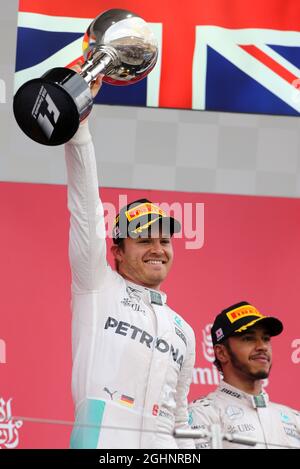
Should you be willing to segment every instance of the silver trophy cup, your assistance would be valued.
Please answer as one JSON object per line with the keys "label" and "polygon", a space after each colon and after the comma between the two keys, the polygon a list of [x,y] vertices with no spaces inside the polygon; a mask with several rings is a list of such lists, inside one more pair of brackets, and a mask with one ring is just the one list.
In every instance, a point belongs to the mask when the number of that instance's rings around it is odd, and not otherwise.
{"label": "silver trophy cup", "polygon": [[95,18],[88,28],[83,39],[83,50],[85,59],[80,74],[68,68],[59,67],[49,70],[42,77],[28,81],[20,87],[14,98],[13,109],[17,123],[27,136],[39,143],[47,145],[59,145],[67,142],[76,132],[81,121],[86,118],[91,111],[93,103],[90,85],[100,74],[105,74],[103,81],[115,85],[128,85],[143,79],[155,66],[158,55],[157,43],[153,33],[145,21],[130,11],[117,9],[107,11]]}

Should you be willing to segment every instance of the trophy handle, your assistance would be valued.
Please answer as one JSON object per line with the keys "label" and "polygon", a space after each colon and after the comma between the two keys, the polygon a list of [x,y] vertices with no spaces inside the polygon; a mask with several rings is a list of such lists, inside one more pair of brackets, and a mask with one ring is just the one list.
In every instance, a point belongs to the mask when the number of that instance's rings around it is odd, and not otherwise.
{"label": "trophy handle", "polygon": [[118,66],[119,62],[118,56],[115,50],[111,47],[108,46],[102,47],[101,46],[96,49],[94,49],[87,60],[82,65],[80,74],[86,82],[86,83],[90,84],[90,82],[96,79],[99,74],[103,74],[105,75],[110,73]]}

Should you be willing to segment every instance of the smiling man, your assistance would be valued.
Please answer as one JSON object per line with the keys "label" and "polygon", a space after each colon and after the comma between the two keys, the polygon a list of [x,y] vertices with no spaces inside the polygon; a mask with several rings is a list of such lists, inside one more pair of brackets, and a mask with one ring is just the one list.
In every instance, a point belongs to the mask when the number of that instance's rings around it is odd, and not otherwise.
{"label": "smiling man", "polygon": [[[138,200],[123,208],[115,219],[112,251],[116,266],[116,272],[106,262],[106,249],[104,211],[99,195],[95,155],[87,121],[80,126],[77,133],[66,146],[66,159],[68,179],[68,207],[71,213],[70,242],[69,251],[72,274],[73,360],[72,391],[76,407],[76,419],[71,439],[71,448],[194,448],[193,440],[176,440],[173,435],[176,428],[188,428],[187,398],[194,364],[195,343],[193,330],[180,316],[167,306],[166,296],[160,289],[171,267],[173,260],[172,235],[181,229],[180,223],[146,199]],[[94,85],[94,95],[98,92],[101,83],[99,79]]]}
{"label": "smiling man", "polygon": [[[250,437],[258,442],[253,448],[300,447],[300,414],[286,406],[270,402],[267,394],[262,388],[262,380],[268,378],[272,365],[272,356],[271,337],[278,335],[283,331],[283,325],[277,318],[264,316],[253,306],[246,302],[241,302],[222,311],[215,319],[211,332],[215,356],[215,365],[224,377],[218,388],[206,397],[194,401],[190,406],[190,423],[193,429],[210,431],[212,424],[218,424],[223,434],[233,434],[243,437]],[[196,448],[210,448],[212,444],[210,438],[202,438],[196,441]],[[223,444],[224,448],[249,448],[249,446],[224,440]]]}
{"label": "smiling man", "polygon": [[166,277],[172,265],[173,259],[173,250],[171,238],[174,233],[180,231],[181,227],[180,223],[172,217],[168,217],[164,211],[146,199],[140,199],[124,207],[116,217],[113,230],[113,237],[114,245],[111,249],[114,256],[117,270],[122,276],[128,280],[152,289],[159,290],[161,284]]}

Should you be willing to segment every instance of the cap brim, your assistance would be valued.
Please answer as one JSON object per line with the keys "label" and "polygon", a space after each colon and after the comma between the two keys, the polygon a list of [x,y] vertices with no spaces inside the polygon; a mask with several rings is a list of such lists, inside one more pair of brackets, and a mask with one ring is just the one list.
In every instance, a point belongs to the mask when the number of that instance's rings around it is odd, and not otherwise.
{"label": "cap brim", "polygon": [[274,317],[264,317],[260,318],[256,318],[250,322],[248,317],[247,320],[249,321],[244,324],[241,324],[239,328],[238,329],[242,328],[243,330],[242,331],[236,330],[235,333],[238,334],[257,325],[258,323],[266,328],[271,336],[275,336],[280,334],[283,330],[283,326],[282,322],[278,319]]}
{"label": "cap brim", "polygon": [[160,233],[163,235],[171,236],[175,233],[180,232],[181,228],[181,224],[177,220],[172,217],[163,217],[159,216],[155,219],[150,220],[146,216],[144,221],[142,216],[139,221],[139,226],[135,229],[129,232],[129,235],[135,237],[140,235],[141,236],[147,233],[151,236],[155,234]]}

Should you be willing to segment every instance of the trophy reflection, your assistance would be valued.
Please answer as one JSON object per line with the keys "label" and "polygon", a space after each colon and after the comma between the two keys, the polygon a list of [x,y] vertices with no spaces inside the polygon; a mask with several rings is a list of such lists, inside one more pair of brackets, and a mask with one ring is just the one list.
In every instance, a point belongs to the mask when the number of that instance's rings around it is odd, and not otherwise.
{"label": "trophy reflection", "polygon": [[25,134],[38,143],[49,145],[59,145],[67,142],[76,132],[81,121],[85,119],[92,110],[93,100],[89,84],[101,74],[105,75],[102,81],[116,85],[128,85],[141,80],[152,70],[156,63],[158,55],[157,43],[153,33],[148,25],[142,18],[127,10],[113,9],[105,12],[95,18],[86,31],[83,41],[83,52],[85,60],[80,73],[67,68],[59,67],[49,70],[42,77],[28,81],[20,87],[15,96],[13,105],[15,118],[18,124]]}

